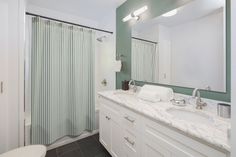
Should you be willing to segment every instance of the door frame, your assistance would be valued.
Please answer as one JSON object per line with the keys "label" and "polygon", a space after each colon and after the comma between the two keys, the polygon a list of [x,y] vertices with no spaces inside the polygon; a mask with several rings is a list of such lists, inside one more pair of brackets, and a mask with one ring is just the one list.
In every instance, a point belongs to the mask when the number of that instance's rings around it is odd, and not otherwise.
{"label": "door frame", "polygon": [[19,66],[19,83],[18,87],[19,97],[18,96],[19,106],[19,146],[24,146],[25,142],[25,133],[24,135],[25,129],[25,112],[24,95],[25,95],[24,83],[25,75],[24,77],[25,71],[24,72],[25,50],[25,20],[26,4],[26,0],[19,0],[19,5],[18,16],[19,14],[18,22],[19,26],[18,35],[19,53],[18,60]]}
{"label": "door frame", "polygon": [[231,147],[232,145],[231,152],[231,157],[236,156],[236,64],[235,60],[236,56],[236,44],[235,46],[236,40],[236,30],[232,28],[236,28],[236,2],[235,0],[231,0],[231,101],[232,108],[231,113],[232,111],[231,124],[232,127],[231,132]]}

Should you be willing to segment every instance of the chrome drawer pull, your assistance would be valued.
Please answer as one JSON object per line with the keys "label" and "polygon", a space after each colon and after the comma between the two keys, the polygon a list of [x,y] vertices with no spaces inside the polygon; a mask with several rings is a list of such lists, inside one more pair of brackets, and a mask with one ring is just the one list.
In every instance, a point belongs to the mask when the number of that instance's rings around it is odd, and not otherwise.
{"label": "chrome drawer pull", "polygon": [[132,123],[136,122],[134,121],[136,120],[131,119],[127,116],[125,117],[124,118]]}
{"label": "chrome drawer pull", "polygon": [[134,146],[135,142],[132,142],[128,137],[124,137],[124,138],[127,142],[133,146]]}
{"label": "chrome drawer pull", "polygon": [[107,116],[106,115],[106,119],[110,120],[111,118]]}

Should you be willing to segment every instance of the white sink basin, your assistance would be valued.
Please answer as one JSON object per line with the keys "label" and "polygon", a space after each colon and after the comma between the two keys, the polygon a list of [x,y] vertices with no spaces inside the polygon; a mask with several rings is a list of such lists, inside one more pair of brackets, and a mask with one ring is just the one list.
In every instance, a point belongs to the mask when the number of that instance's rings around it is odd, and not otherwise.
{"label": "white sink basin", "polygon": [[167,109],[167,112],[175,118],[181,120],[183,120],[187,122],[202,124],[209,125],[214,125],[214,121],[212,117],[207,115],[203,113],[191,111],[190,110],[180,109],[170,108],[172,109]]}

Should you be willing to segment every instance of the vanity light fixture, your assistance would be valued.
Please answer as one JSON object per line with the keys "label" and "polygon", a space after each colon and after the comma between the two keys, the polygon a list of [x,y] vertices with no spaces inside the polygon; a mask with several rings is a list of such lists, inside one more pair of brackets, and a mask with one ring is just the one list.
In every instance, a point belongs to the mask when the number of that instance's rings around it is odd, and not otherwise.
{"label": "vanity light fixture", "polygon": [[135,17],[138,16],[146,11],[148,8],[149,7],[145,6],[133,12],[133,14]]}
{"label": "vanity light fixture", "polygon": [[143,7],[137,10],[132,13],[131,13],[122,19],[123,22],[126,22],[132,19],[138,20],[139,19],[139,15],[140,15],[145,12],[148,8],[147,6],[143,6]]}
{"label": "vanity light fixture", "polygon": [[164,17],[170,17],[176,15],[178,11],[176,10],[178,9],[174,9],[174,10],[168,12],[162,15]]}
{"label": "vanity light fixture", "polygon": [[125,22],[131,20],[133,18],[131,14],[127,15],[125,18],[124,17],[122,21]]}

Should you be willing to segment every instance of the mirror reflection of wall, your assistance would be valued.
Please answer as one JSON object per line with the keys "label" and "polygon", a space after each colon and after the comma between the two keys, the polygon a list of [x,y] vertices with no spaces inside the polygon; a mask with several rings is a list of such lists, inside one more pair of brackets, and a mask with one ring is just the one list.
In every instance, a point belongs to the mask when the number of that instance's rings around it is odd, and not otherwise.
{"label": "mirror reflection of wall", "polygon": [[193,0],[185,5],[171,12],[172,16],[166,14],[150,20],[149,21],[139,22],[132,28],[132,79],[140,81],[188,87],[205,89],[215,91],[225,92],[226,88],[226,62],[225,39],[225,0]]}

